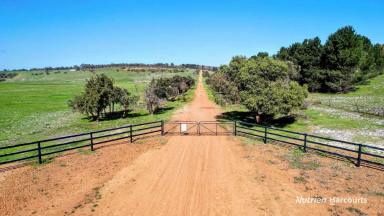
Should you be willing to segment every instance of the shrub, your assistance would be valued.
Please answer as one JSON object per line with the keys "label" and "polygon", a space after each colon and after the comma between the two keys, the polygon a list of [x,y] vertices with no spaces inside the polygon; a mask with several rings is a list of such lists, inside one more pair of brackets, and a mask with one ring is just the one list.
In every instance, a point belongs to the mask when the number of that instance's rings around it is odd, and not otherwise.
{"label": "shrub", "polygon": [[205,70],[202,72],[202,76],[206,78],[209,78],[211,75],[209,71]]}
{"label": "shrub", "polygon": [[145,98],[148,112],[152,114],[159,108],[164,100],[172,101],[176,100],[178,96],[183,94],[187,91],[193,86],[195,82],[193,78],[189,77],[185,77],[176,75],[170,78],[165,78],[153,79],[149,85],[145,93]]}
{"label": "shrub", "polygon": [[17,73],[0,73],[0,82],[5,81],[8,79],[11,79],[18,75]]}
{"label": "shrub", "polygon": [[148,87],[145,92],[145,100],[147,109],[150,114],[154,114],[160,107],[162,103],[163,99],[159,98],[156,91],[158,90],[156,84],[156,80],[153,79]]}
{"label": "shrub", "polygon": [[220,104],[231,104],[238,103],[240,100],[239,92],[234,82],[229,80],[228,76],[223,72],[217,72],[211,76],[207,81],[207,83],[215,92],[216,97],[216,101]]}

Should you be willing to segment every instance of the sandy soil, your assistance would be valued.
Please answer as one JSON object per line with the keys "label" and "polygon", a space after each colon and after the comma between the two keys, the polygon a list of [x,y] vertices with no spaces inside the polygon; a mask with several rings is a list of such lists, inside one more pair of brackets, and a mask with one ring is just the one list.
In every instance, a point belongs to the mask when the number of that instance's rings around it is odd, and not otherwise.
{"label": "sandy soil", "polygon": [[[292,167],[292,150],[288,147],[271,144],[265,145],[258,142],[231,136],[168,136],[156,138],[144,144],[133,145],[119,144],[98,150],[92,155],[83,155],[75,154],[55,159],[52,163],[36,168],[30,166],[0,173],[0,209],[2,215],[365,215],[382,215],[383,210],[382,203],[384,199],[384,172],[366,168],[356,168],[344,162],[309,154],[300,159],[300,163],[305,164],[315,160],[319,165],[312,169],[312,165],[302,168]],[[202,121],[213,120],[221,112],[220,108],[210,101],[202,85],[200,77],[194,100],[174,115],[172,120],[185,120]],[[367,204],[300,204],[296,203],[296,197],[319,197],[328,198],[333,196],[340,197],[364,197],[368,199]]]}
{"label": "sandy soil", "polygon": [[76,151],[54,159],[52,162],[41,165],[18,165],[4,166],[0,167],[0,215],[68,215],[88,203],[93,203],[99,196],[99,189],[120,170],[129,165],[140,155],[147,151],[153,151],[160,147],[166,140],[149,140],[144,144],[142,143],[130,144],[126,141],[110,143],[97,148],[93,153],[86,151],[83,154]]}

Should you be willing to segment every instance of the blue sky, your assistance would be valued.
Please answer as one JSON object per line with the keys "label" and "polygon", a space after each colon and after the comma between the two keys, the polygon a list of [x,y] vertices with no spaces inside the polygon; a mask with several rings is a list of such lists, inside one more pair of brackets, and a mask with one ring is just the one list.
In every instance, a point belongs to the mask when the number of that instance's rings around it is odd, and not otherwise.
{"label": "blue sky", "polygon": [[56,0],[0,0],[0,69],[8,69],[53,66],[67,66],[84,63],[102,64],[107,63],[133,62],[148,63],[166,62],[178,64],[183,63],[192,63],[212,65],[226,64],[232,56],[240,54],[249,56],[263,50],[273,54],[281,47],[303,39],[318,36],[324,41],[329,34],[342,26],[353,25],[358,33],[368,36],[374,42],[384,43],[384,1],[376,0],[311,0],[303,1],[295,0],[279,1],[275,0],[247,1],[242,0],[222,1],[156,1],[142,0],[128,1]]}

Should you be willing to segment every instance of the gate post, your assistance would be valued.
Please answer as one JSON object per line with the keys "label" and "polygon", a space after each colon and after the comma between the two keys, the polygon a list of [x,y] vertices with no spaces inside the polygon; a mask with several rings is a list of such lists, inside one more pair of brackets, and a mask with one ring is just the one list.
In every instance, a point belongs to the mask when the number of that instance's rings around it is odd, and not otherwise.
{"label": "gate post", "polygon": [[215,127],[215,134],[217,137],[217,128],[218,122],[216,122]]}

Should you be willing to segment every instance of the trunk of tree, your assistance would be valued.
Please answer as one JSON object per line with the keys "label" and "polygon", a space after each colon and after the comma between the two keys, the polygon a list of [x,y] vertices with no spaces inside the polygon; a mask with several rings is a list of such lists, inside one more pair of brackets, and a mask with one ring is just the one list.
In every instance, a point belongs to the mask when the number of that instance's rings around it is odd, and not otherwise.
{"label": "trunk of tree", "polygon": [[96,121],[99,121],[100,117],[100,113],[102,112],[99,111],[97,112]]}
{"label": "trunk of tree", "polygon": [[123,109],[124,109],[123,113],[123,117],[126,117],[128,107],[125,107],[124,105]]}
{"label": "trunk of tree", "polygon": [[256,114],[255,119],[257,124],[260,124],[262,120],[260,115],[258,114]]}

